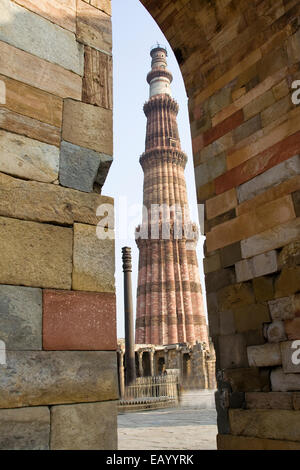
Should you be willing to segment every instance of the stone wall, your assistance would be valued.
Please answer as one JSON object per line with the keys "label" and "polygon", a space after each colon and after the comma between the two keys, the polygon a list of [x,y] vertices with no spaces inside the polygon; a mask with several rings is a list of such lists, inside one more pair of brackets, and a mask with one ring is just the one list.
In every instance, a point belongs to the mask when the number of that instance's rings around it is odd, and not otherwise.
{"label": "stone wall", "polygon": [[300,105],[292,103],[293,82],[300,79],[300,0],[213,0],[209,1],[195,0],[142,0],[170,42],[181,68],[188,95],[198,202],[205,204],[206,257],[204,261],[210,332],[216,348],[219,390],[216,396],[219,430],[218,443],[219,449],[300,449],[299,418],[300,366],[292,363],[292,341],[300,339],[299,318],[300,264]]}
{"label": "stone wall", "polygon": [[0,449],[116,449],[116,405],[118,397],[117,382],[115,298],[114,273],[114,243],[110,238],[101,240],[96,237],[96,227],[102,218],[96,216],[97,207],[104,203],[113,204],[113,200],[100,194],[112,159],[112,97],[111,10],[109,0],[15,0],[0,0],[0,309],[0,339],[5,346],[6,364],[0,364]]}

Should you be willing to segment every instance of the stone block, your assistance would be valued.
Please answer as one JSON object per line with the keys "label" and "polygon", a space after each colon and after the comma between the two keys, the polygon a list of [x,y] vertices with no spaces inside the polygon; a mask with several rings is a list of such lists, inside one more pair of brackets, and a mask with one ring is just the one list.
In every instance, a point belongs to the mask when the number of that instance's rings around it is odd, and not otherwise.
{"label": "stone block", "polygon": [[286,223],[275,226],[263,232],[241,241],[241,245],[242,255],[243,258],[248,258],[264,252],[279,248],[298,239],[299,238],[300,222],[300,218],[297,218]]}
{"label": "stone block", "polygon": [[252,288],[250,283],[243,283],[227,286],[220,290],[217,295],[219,307],[220,311],[230,310],[234,308],[244,307],[245,305],[249,305],[254,303],[254,296]]}
{"label": "stone block", "polygon": [[277,253],[274,249],[272,251],[258,255],[252,258],[239,261],[235,265],[236,276],[237,282],[241,282],[275,272],[277,271]]}
{"label": "stone block", "polygon": [[206,201],[206,212],[208,220],[212,219],[219,215],[224,213],[236,207],[238,203],[237,202],[236,192],[235,188],[228,191]]}
{"label": "stone block", "polygon": [[217,434],[217,442],[218,450],[300,450],[300,443],[286,440],[265,439],[253,437],[249,437]]}
{"label": "stone block", "polygon": [[208,110],[212,118],[215,114],[216,114],[222,109],[230,104],[231,100],[231,90],[229,86],[228,88],[224,88],[222,89],[218,92],[210,97],[208,101]]}
{"label": "stone block", "polygon": [[274,321],[290,320],[294,318],[295,313],[294,312],[294,297],[284,297],[278,299],[272,300],[268,302],[269,307],[272,319]]}
{"label": "stone block", "polygon": [[59,147],[60,143],[60,130],[58,128],[42,122],[10,111],[6,109],[0,109],[0,128],[13,133],[23,135],[41,142]]}
{"label": "stone block", "polygon": [[265,109],[271,106],[275,101],[273,94],[271,90],[269,90],[253,100],[243,108],[244,115],[246,121],[250,119],[252,117],[260,113]]}
{"label": "stone block", "polygon": [[77,31],[76,30],[76,0],[63,0],[63,2],[60,0],[51,0],[50,4],[47,0],[40,0],[37,2],[34,0],[13,0],[18,4],[35,13],[47,19],[60,26],[73,32]]}
{"label": "stone block", "polygon": [[292,107],[293,106],[290,95],[286,96],[285,96],[266,109],[261,113],[261,117],[262,127],[266,127],[267,126],[273,122],[280,116],[286,114]]}
{"label": "stone block", "polygon": [[15,219],[0,217],[0,237],[2,250],[0,261],[0,283],[4,284],[23,285],[31,287],[43,287],[65,289],[71,289],[72,255],[72,229],[34,222],[22,221]]}
{"label": "stone block", "polygon": [[245,394],[246,402],[246,407],[249,409],[293,409],[293,394],[289,392],[270,392],[266,393],[260,392],[249,392]]}
{"label": "stone block", "polygon": [[218,430],[224,434],[229,433],[230,431],[229,421],[228,416],[228,406],[226,402],[226,392],[215,391],[215,402],[217,413],[217,422]]}
{"label": "stone block", "polygon": [[236,216],[235,209],[231,209],[231,210],[214,218],[210,220],[205,220],[204,223],[204,233],[206,234],[212,230],[217,226],[235,218]]}
{"label": "stone block", "polygon": [[[80,100],[82,91],[82,77],[64,68],[9,45],[4,42],[0,42],[0,74],[4,75],[32,86],[37,86],[37,77],[39,77],[38,84],[39,89],[45,91],[62,98],[68,97]],[[43,69],[43,74],[40,73]]]}
{"label": "stone block", "polygon": [[1,340],[5,342],[6,350],[42,350],[42,293],[41,289],[6,285],[0,285],[0,334]]}
{"label": "stone block", "polygon": [[300,340],[300,317],[297,317],[291,320],[285,320],[284,324],[287,337],[290,340]]}
{"label": "stone block", "polygon": [[109,229],[108,234],[111,238],[101,239],[97,237],[95,227],[83,224],[74,224],[74,231],[73,262],[72,289],[77,290],[103,292],[115,292],[114,268],[114,246],[113,231]]}
{"label": "stone block", "polygon": [[217,271],[221,269],[221,264],[219,252],[209,257],[204,258],[203,261],[204,273],[207,274],[211,272]]}
{"label": "stone block", "polygon": [[289,94],[290,90],[289,86],[286,79],[284,79],[273,87],[272,90],[274,96],[276,100],[277,101]]}
{"label": "stone block", "polygon": [[282,162],[275,166],[260,174],[254,178],[239,186],[237,192],[239,203],[246,201],[264,192],[268,189],[273,187],[296,175],[300,174],[300,155],[295,155],[287,160]]}
{"label": "stone block", "polygon": [[299,47],[300,39],[300,34],[299,30],[287,40],[287,49],[289,61],[290,64],[294,64],[300,61],[300,45]]}
{"label": "stone block", "polygon": [[118,398],[117,377],[117,366],[116,353],[105,351],[27,351],[8,351],[7,356],[7,367],[1,371],[0,392],[0,408],[12,408],[28,406],[60,404],[114,400]]}
{"label": "stone block", "polygon": [[197,188],[202,186],[208,183],[213,180],[220,175],[226,172],[226,157],[223,153],[214,158],[207,161],[195,167],[195,176],[196,184]]}
{"label": "stone block", "polygon": [[[1,0],[0,7],[2,14],[9,15],[15,21],[7,21],[2,24],[0,35],[0,40],[6,42],[15,47],[25,51],[47,61],[58,65],[79,75],[83,76],[83,47],[76,42],[75,35],[70,32],[14,3],[8,0]],[[56,47],[49,47],[49,44],[54,44]]]}
{"label": "stone block", "polygon": [[217,271],[211,272],[206,274],[205,278],[206,290],[208,293],[217,291],[217,290],[221,289],[229,284],[231,284],[235,283],[235,274],[233,269],[231,268],[227,268],[225,269],[221,269]]}
{"label": "stone block", "polygon": [[64,101],[62,136],[63,140],[70,142],[81,147],[87,148],[108,155],[113,155],[112,124],[112,111],[107,109],[68,99]]}
{"label": "stone block", "polygon": [[287,339],[285,332],[284,323],[281,321],[276,320],[272,322],[265,326],[265,335],[269,342],[272,343],[278,343]]}
{"label": "stone block", "polygon": [[[216,140],[210,144],[203,148],[204,142],[203,144],[203,134],[200,134],[199,139],[192,142],[194,143],[193,148],[194,154],[197,155],[195,161],[195,166],[201,162],[201,163],[213,158],[222,153],[229,151],[234,144],[232,134],[228,133],[221,137]],[[200,136],[202,137],[200,142]]]}
{"label": "stone block", "polygon": [[225,371],[225,379],[229,381],[234,392],[242,392],[263,391],[267,392],[270,388],[269,379],[269,374],[267,370],[256,368],[241,368],[237,369],[229,369]]}
{"label": "stone block", "polygon": [[264,302],[266,301],[274,298],[274,282],[273,277],[269,276],[262,276],[264,277],[260,277],[253,279],[253,287],[256,301],[259,302]]}
{"label": "stone block", "polygon": [[247,354],[250,367],[261,367],[278,366],[282,364],[281,357],[280,347],[278,343],[275,344],[266,344],[254,346],[247,346]]}
{"label": "stone block", "polygon": [[300,264],[300,240],[297,240],[283,247],[278,256],[278,265],[280,269],[281,269],[286,266],[291,267]]}
{"label": "stone block", "polygon": [[[105,218],[96,214],[97,208],[103,205],[111,206],[113,213],[113,199],[109,197],[93,193],[85,193],[53,184],[49,184],[23,180],[14,178],[4,174],[0,174],[0,215],[12,218],[60,224],[65,225],[72,225],[77,222],[93,225],[101,224]],[[39,204],[35,203],[39,200]]]}
{"label": "stone block", "polygon": [[106,402],[77,404],[73,405],[65,405],[53,406],[51,409],[51,435],[50,446],[51,450],[117,450],[117,401],[108,401]]}
{"label": "stone block", "polygon": [[5,83],[6,94],[5,98],[5,102],[2,106],[13,112],[20,114],[51,125],[60,128],[62,123],[62,108],[63,103],[62,99],[58,97],[45,92],[37,88],[1,75],[0,80]]}
{"label": "stone block", "polygon": [[112,57],[88,46],[85,46],[83,88],[82,101],[86,103],[103,107],[108,109],[112,109],[113,103],[113,94],[112,85],[113,81],[112,74]]}
{"label": "stone block", "polygon": [[283,439],[293,441],[300,441],[300,428],[299,426],[300,412],[292,410],[229,410],[229,417],[231,432],[236,435],[240,435],[274,439]]}
{"label": "stone block", "polygon": [[293,192],[292,196],[294,205],[295,212],[297,217],[299,217],[300,215],[300,190]]}
{"label": "stone block", "polygon": [[97,8],[111,16],[111,0],[89,0],[89,3],[96,8]]}
{"label": "stone block", "polygon": [[238,111],[214,126],[203,133],[203,137],[204,147],[210,144],[224,135],[228,133],[243,123],[244,119],[243,110]]}
{"label": "stone block", "polygon": [[111,53],[112,49],[112,29],[110,16],[88,4],[85,1],[79,0],[77,2],[77,24],[76,33],[77,41],[81,42],[86,45],[91,46],[99,50]]}
{"label": "stone block", "polygon": [[296,266],[290,267],[284,267],[275,282],[275,298],[283,297],[295,294],[296,292],[300,291],[300,265]]}
{"label": "stone block", "polygon": [[103,185],[110,166],[112,161],[112,156],[107,155],[63,141],[61,144],[60,152],[59,171],[59,181],[63,186],[79,190],[79,191],[92,192],[96,183],[101,182],[101,186]]}
{"label": "stone block", "polygon": [[43,349],[48,350],[116,350],[117,346],[116,333],[116,302],[115,295],[110,293],[101,293],[43,290]]}
{"label": "stone block", "polygon": [[233,132],[233,136],[235,143],[237,143],[246,138],[257,131],[262,128],[261,121],[261,117],[259,114],[248,120],[243,124],[236,128]]}
{"label": "stone block", "polygon": [[220,320],[220,334],[223,335],[228,335],[235,334],[236,332],[235,320],[233,311],[229,310],[227,311],[220,312],[219,316]]}
{"label": "stone block", "polygon": [[197,188],[197,199],[199,204],[203,203],[209,198],[215,195],[215,192],[214,181],[210,181],[210,182],[199,187],[198,186],[200,185],[196,184]]}
{"label": "stone block", "polygon": [[49,450],[50,430],[50,413],[49,408],[45,406],[46,407],[30,407],[15,409],[0,409],[0,446],[1,450]]}
{"label": "stone block", "polygon": [[289,374],[284,372],[282,368],[276,368],[271,371],[270,379],[271,383],[272,391],[284,392],[291,391],[298,391],[300,388],[300,374],[296,373],[291,373]]}
{"label": "stone block", "polygon": [[220,335],[218,339],[219,343],[220,365],[220,369],[229,369],[243,367],[248,367],[248,363],[246,350],[247,350],[244,336],[240,334],[233,335],[225,335],[227,336]]}
{"label": "stone block", "polygon": [[0,171],[6,173],[22,178],[46,182],[52,182],[56,180],[58,176],[59,155],[59,151],[57,147],[28,138],[23,136],[0,130]]}
{"label": "stone block", "polygon": [[282,358],[282,368],[284,373],[287,374],[300,373],[300,342],[296,341],[285,341],[280,343],[281,352]]}
{"label": "stone block", "polygon": [[295,392],[292,394],[293,408],[296,410],[300,410],[300,393]]}
{"label": "stone block", "polygon": [[237,332],[246,332],[252,330],[262,329],[264,323],[270,321],[270,316],[268,306],[265,304],[261,304],[255,303],[255,304],[236,307],[234,309],[235,323]]}
{"label": "stone block", "polygon": [[222,266],[225,268],[226,267],[233,266],[237,261],[241,260],[242,255],[241,254],[241,246],[240,242],[236,242],[236,243],[229,245],[225,247],[220,250]]}

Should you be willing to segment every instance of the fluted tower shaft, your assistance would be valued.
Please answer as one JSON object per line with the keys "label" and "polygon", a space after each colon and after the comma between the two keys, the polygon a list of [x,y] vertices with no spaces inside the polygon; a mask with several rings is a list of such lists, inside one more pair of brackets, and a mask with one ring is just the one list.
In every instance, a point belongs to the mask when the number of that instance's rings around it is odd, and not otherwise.
{"label": "fluted tower shaft", "polygon": [[198,340],[208,343],[207,331],[196,252],[198,234],[196,225],[190,221],[184,172],[187,158],[181,147],[177,123],[178,105],[171,95],[171,87],[172,75],[167,68],[166,49],[159,46],[151,50],[152,68],[147,77],[150,88],[150,97],[143,107],[147,120],[145,151],[139,159],[144,172],[143,202],[144,208],[142,224],[137,228],[136,239],[139,250],[139,265],[137,299],[136,334],[136,344],[169,344],[188,342],[193,344]]}

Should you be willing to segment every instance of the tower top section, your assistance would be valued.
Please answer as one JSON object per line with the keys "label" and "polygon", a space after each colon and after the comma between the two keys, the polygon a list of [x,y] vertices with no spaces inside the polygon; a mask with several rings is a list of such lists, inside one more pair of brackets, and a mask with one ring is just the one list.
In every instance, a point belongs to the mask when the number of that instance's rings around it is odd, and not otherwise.
{"label": "tower top section", "polygon": [[152,59],[151,64],[151,70],[147,76],[147,81],[150,86],[150,92],[149,97],[161,94],[167,94],[172,97],[170,85],[173,79],[171,72],[167,68],[167,50],[163,45],[158,44],[151,48],[150,54]]}

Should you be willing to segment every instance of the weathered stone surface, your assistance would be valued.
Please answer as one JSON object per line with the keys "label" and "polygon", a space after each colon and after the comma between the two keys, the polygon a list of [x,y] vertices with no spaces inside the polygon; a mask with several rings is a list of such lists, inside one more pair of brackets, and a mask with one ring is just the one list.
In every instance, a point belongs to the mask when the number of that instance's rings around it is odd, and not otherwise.
{"label": "weathered stone surface", "polygon": [[92,192],[94,188],[95,183],[100,182],[102,187],[112,161],[112,156],[107,155],[63,141],[61,144],[60,152],[59,171],[59,177],[60,183],[64,186],[86,192]]}
{"label": "weathered stone surface", "polygon": [[281,273],[275,282],[275,298],[283,297],[295,294],[296,292],[300,291],[300,266],[287,267],[284,267],[281,272]]}
{"label": "weathered stone surface", "polygon": [[270,90],[253,100],[243,108],[244,116],[245,116],[245,120],[247,120],[259,113],[273,104],[275,101],[274,97],[271,90]]}
{"label": "weathered stone surface", "polygon": [[217,442],[218,450],[300,450],[300,443],[285,440],[265,439],[260,438],[239,436],[225,435],[217,434]]}
{"label": "weathered stone surface", "polygon": [[272,187],[279,184],[288,179],[296,175],[300,174],[300,157],[298,154],[287,160],[273,167],[238,187],[237,191],[239,203],[243,202],[250,199]]}
{"label": "weathered stone surface", "polygon": [[228,267],[234,265],[237,261],[241,260],[241,246],[240,242],[238,242],[231,245],[229,245],[225,247],[220,250],[221,256],[222,266],[224,267]]}
{"label": "weathered stone surface", "polygon": [[207,217],[209,220],[223,213],[235,208],[237,205],[237,200],[235,187],[231,190],[223,193],[217,196],[206,201],[206,209]]}
{"label": "weathered stone surface", "polygon": [[111,15],[111,0],[84,0],[86,1],[96,8],[97,8],[106,13],[109,15]]}
{"label": "weathered stone surface", "polygon": [[7,354],[7,367],[1,371],[0,392],[0,408],[10,408],[26,406],[60,404],[114,400],[118,398],[117,381],[117,368],[116,353],[112,352],[84,351],[41,351],[37,352],[23,351],[9,352]]}
{"label": "weathered stone surface", "polygon": [[[219,154],[227,152],[234,144],[232,134],[228,133],[219,138],[203,148],[202,149],[202,145],[204,145],[202,136],[203,134],[200,135],[202,140],[198,142],[200,150],[195,159],[195,166],[200,163],[202,163],[219,155]],[[197,147],[197,140],[192,141],[195,155],[198,148]]]}
{"label": "weathered stone surface", "polygon": [[272,273],[277,271],[277,253],[274,249],[272,251],[258,255],[250,259],[242,260],[235,264],[236,278],[237,282],[241,282],[246,281],[250,279]]}
{"label": "weathered stone surface", "polygon": [[[113,199],[109,197],[93,193],[88,194],[59,186],[54,184],[48,184],[18,179],[12,177],[4,174],[0,174],[0,215],[13,218],[43,222],[52,222],[65,225],[73,225],[74,222],[79,222],[91,225],[101,224],[102,216],[96,216],[97,208],[102,205],[110,205],[113,211]],[[35,203],[39,200],[39,204]]]}
{"label": "weathered stone surface", "polygon": [[[0,7],[2,14],[14,20],[6,21],[2,24],[0,35],[0,40],[8,43],[15,47],[70,70],[79,75],[83,75],[83,47],[77,43],[74,34],[31,12],[8,0],[1,0]],[[49,47],[49,44],[55,44],[55,47]]]}
{"label": "weathered stone surface", "polygon": [[252,304],[254,303],[254,296],[252,288],[250,283],[243,283],[239,284],[236,284],[225,287],[218,292],[218,302],[220,311],[229,310],[233,308],[237,308]]}
{"label": "weathered stone surface", "polygon": [[293,64],[299,62],[300,58],[300,52],[299,48],[300,34],[298,30],[297,32],[288,39],[287,44],[287,50],[290,63]]}
{"label": "weathered stone surface", "polygon": [[116,329],[116,302],[115,295],[110,293],[101,293],[43,290],[43,349],[50,350],[116,350],[117,346]]}
{"label": "weathered stone surface", "polygon": [[276,366],[281,365],[281,355],[280,348],[279,344],[262,344],[264,345],[252,346],[247,347],[247,354],[250,367],[261,367]]}
{"label": "weathered stone surface", "polygon": [[58,178],[59,151],[57,147],[28,138],[23,136],[0,130],[0,171],[6,173],[23,178],[46,182],[52,182]]}
{"label": "weathered stone surface", "polygon": [[236,333],[236,329],[235,322],[234,313],[229,310],[227,311],[220,312],[219,316],[220,320],[220,334],[223,335],[230,335]]}
{"label": "weathered stone surface", "polygon": [[266,325],[266,336],[269,342],[272,343],[278,343],[287,339],[285,332],[284,323],[281,321],[276,320],[278,321],[274,321],[268,325]]}
{"label": "weathered stone surface", "polygon": [[206,162],[199,165],[195,167],[195,172],[196,188],[200,187],[213,180],[218,176],[223,174],[226,170],[226,157],[224,154],[220,154],[220,155],[212,159],[210,159]]}
{"label": "weathered stone surface", "polygon": [[83,88],[82,101],[86,103],[104,107],[111,110],[113,105],[112,74],[112,57],[95,49],[85,45]]}
{"label": "weathered stone surface", "polygon": [[285,297],[269,301],[268,303],[271,315],[273,321],[280,320],[278,321],[285,320],[289,320],[294,318],[295,312],[295,301],[294,296],[290,296],[292,297]]}
{"label": "weathered stone surface", "polygon": [[45,406],[46,407],[30,407],[15,409],[0,409],[0,446],[1,450],[49,450],[50,430],[50,413],[49,408]]}
{"label": "weathered stone surface", "polygon": [[260,392],[249,392],[245,394],[246,401],[246,405],[248,409],[293,409],[293,394],[289,392],[270,392],[266,393]]}
{"label": "weathered stone surface", "polygon": [[18,4],[34,12],[60,26],[73,32],[77,31],[76,30],[76,0],[51,0],[50,4],[48,0],[40,0],[37,2],[34,0],[13,0]]}
{"label": "weathered stone surface", "polygon": [[9,110],[0,108],[0,128],[17,134],[23,135],[30,138],[52,145],[59,146],[60,144],[60,130],[56,127],[50,125],[22,115],[12,112]]}
{"label": "weathered stone surface", "polygon": [[291,340],[300,340],[300,318],[299,316],[291,320],[285,320],[284,324],[285,326],[285,331],[288,339]]}
{"label": "weathered stone surface", "polygon": [[300,393],[298,393],[296,392],[292,394],[292,396],[293,406],[295,410],[300,410]]}
{"label": "weathered stone surface", "polygon": [[[33,86],[37,86],[37,77],[39,77],[38,84],[39,89],[46,91],[62,98],[68,97],[81,100],[82,84],[82,77],[81,77],[66,69],[9,45],[4,42],[0,42],[0,73],[6,76]],[[44,72],[41,74],[41,69]]]}
{"label": "weathered stone surface", "polygon": [[243,124],[237,128],[233,131],[234,140],[236,143],[244,139],[257,131],[262,127],[261,122],[261,118],[260,114],[259,114],[248,120]]}
{"label": "weathered stone surface", "polygon": [[107,109],[68,99],[64,101],[62,138],[66,141],[77,145],[86,148],[108,155],[113,155],[112,122],[112,111]]}
{"label": "weathered stone surface", "polygon": [[219,334],[220,332],[220,323],[218,310],[217,297],[215,293],[208,293],[206,297],[207,307],[208,312],[209,330],[210,336],[214,336]]}
{"label": "weathered stone surface", "polygon": [[244,336],[240,334],[234,335],[225,335],[227,336],[220,335],[218,339],[219,341],[220,367],[222,369],[228,369],[242,367],[248,367],[248,363],[246,349],[246,342]]}
{"label": "weathered stone surface", "polygon": [[[114,292],[115,288],[114,279],[114,241],[112,238],[104,239],[99,239],[96,234],[96,229],[92,226],[81,224],[74,224],[74,231],[73,264],[72,287],[75,290],[80,290],[102,292]],[[113,236],[112,230],[109,230],[108,235]]]}
{"label": "weathered stone surface", "polygon": [[283,247],[278,256],[278,265],[280,269],[281,269],[286,266],[291,267],[300,264],[300,240],[297,240]]}
{"label": "weathered stone surface", "polygon": [[298,218],[300,215],[300,192],[299,190],[292,193],[293,202],[296,215]]}
{"label": "weathered stone surface", "polygon": [[284,373],[287,374],[300,373],[300,342],[296,341],[286,341],[280,343],[281,352],[282,358],[282,368]]}
{"label": "weathered stone surface", "polygon": [[279,248],[298,239],[300,231],[300,217],[284,224],[278,225],[266,231],[253,236],[245,240],[241,240],[242,257],[245,258],[251,257],[264,252]]}
{"label": "weathered stone surface", "polygon": [[281,392],[292,391],[296,391],[300,390],[300,374],[297,373],[291,374],[284,373],[283,368],[276,368],[271,371],[270,377],[272,390]]}
{"label": "weathered stone surface", "polygon": [[216,271],[221,269],[221,264],[219,252],[209,257],[204,258],[203,262],[204,272],[206,274]]}
{"label": "weathered stone surface", "polygon": [[255,303],[251,305],[246,305],[235,308],[234,309],[235,323],[237,332],[246,332],[250,330],[262,329],[264,323],[270,321],[270,316],[268,306],[264,304]]}
{"label": "weathered stone surface", "polygon": [[227,221],[234,219],[236,216],[235,209],[232,209],[210,220],[205,220],[204,223],[204,233],[206,234],[212,230],[215,227]]}
{"label": "weathered stone surface", "polygon": [[229,417],[231,432],[236,435],[241,435],[275,439],[284,439],[292,441],[300,441],[300,429],[299,425],[300,413],[293,410],[229,410]]}
{"label": "weathered stone surface", "polygon": [[263,276],[265,277],[261,277],[253,279],[253,287],[255,295],[255,299],[259,302],[263,302],[274,298],[274,282],[273,277],[267,276]]}
{"label": "weathered stone surface", "polygon": [[215,392],[215,402],[217,413],[217,421],[218,431],[223,433],[224,434],[229,433],[230,431],[229,421],[228,416],[228,395],[226,391],[222,392],[218,390],[218,391]]}
{"label": "weathered stone surface", "polygon": [[5,342],[6,350],[42,350],[42,290],[34,288],[4,285],[0,285],[0,334],[1,340]]}
{"label": "weathered stone surface", "polygon": [[217,271],[211,272],[206,274],[205,278],[206,290],[208,293],[213,292],[222,288],[228,285],[229,284],[233,284],[236,280],[234,270],[231,268],[227,268],[225,269],[221,269]]}
{"label": "weathered stone surface", "polygon": [[292,102],[290,96],[288,95],[289,96],[285,96],[276,102],[271,106],[264,110],[261,114],[262,127],[266,127],[267,126],[276,120],[278,116],[286,114],[292,107]]}
{"label": "weathered stone surface", "polygon": [[49,93],[47,93],[37,88],[1,75],[0,79],[5,85],[5,102],[2,106],[14,112],[54,126],[60,129],[62,122],[62,99]]}
{"label": "weathered stone surface", "polygon": [[81,0],[77,0],[77,26],[76,31],[77,41],[81,42],[89,46],[91,46],[101,51],[111,52],[112,48],[112,33],[111,20],[110,16]]}
{"label": "weathered stone surface", "polygon": [[208,103],[208,109],[210,113],[211,117],[212,117],[216,114],[222,109],[230,104],[231,100],[231,90],[228,86],[228,88],[224,88],[209,98]]}
{"label": "weathered stone surface", "polygon": [[228,380],[231,385],[233,391],[241,392],[256,391],[269,391],[270,387],[269,382],[269,374],[267,370],[256,368],[240,368],[238,369],[229,369],[225,371],[225,379]]}
{"label": "weathered stone surface", "polygon": [[69,289],[71,285],[72,259],[72,229],[68,228],[13,219],[0,217],[0,237],[1,243],[0,272],[0,283],[7,284],[22,285],[34,287],[44,287],[64,289]]}
{"label": "weathered stone surface", "polygon": [[73,405],[65,405],[53,406],[51,409],[51,437],[50,446],[51,450],[117,450],[117,401],[108,401],[106,402],[77,404]]}

